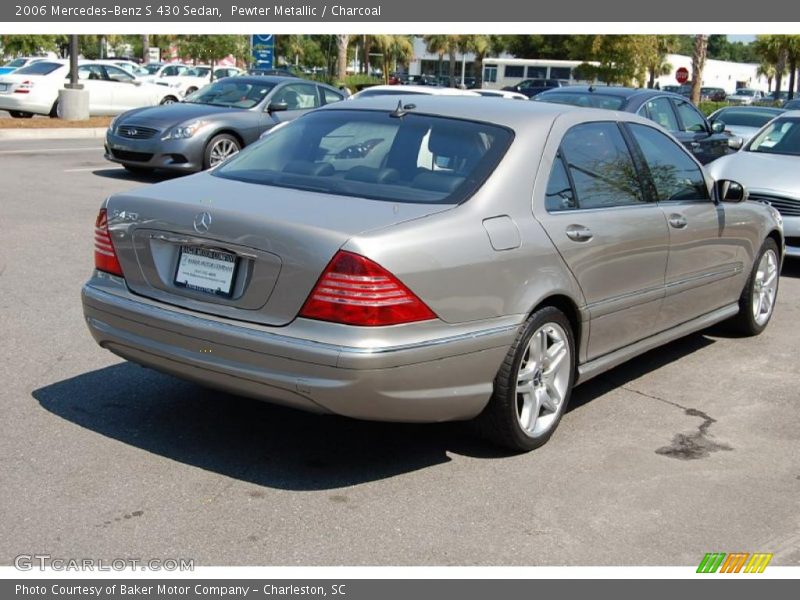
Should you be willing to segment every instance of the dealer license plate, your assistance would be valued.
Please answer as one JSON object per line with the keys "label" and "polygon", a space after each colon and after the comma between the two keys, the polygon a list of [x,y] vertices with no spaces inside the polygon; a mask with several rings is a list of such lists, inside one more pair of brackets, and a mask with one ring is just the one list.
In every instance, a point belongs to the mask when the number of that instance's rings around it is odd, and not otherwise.
{"label": "dealer license plate", "polygon": [[219,250],[190,246],[182,246],[181,248],[175,280],[175,285],[202,292],[227,297],[231,296],[236,267],[236,255]]}

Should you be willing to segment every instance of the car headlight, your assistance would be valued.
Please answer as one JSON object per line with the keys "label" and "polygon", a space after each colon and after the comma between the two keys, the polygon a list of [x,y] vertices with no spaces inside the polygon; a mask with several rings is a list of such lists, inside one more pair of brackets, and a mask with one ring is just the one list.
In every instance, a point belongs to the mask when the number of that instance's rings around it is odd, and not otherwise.
{"label": "car headlight", "polygon": [[198,120],[187,124],[183,124],[172,128],[161,138],[165,141],[172,139],[184,139],[192,137],[202,126],[206,124],[206,121],[202,120]]}
{"label": "car headlight", "polygon": [[109,124],[108,129],[108,131],[114,133],[115,131],[116,122],[118,121],[120,115],[116,115],[118,116],[113,117]]}

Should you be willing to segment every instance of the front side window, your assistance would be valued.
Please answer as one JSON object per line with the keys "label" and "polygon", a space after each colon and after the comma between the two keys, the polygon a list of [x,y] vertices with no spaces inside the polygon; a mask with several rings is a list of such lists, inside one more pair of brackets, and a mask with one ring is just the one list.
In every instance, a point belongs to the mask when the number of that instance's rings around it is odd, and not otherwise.
{"label": "front side window", "polygon": [[105,72],[102,66],[94,64],[82,65],[78,67],[78,79],[84,81],[94,81],[92,80],[101,81],[106,80]]}
{"label": "front side window", "polygon": [[648,100],[639,111],[642,115],[657,123],[669,131],[679,131],[679,126],[670,101],[665,97]]}
{"label": "front side window", "polygon": [[566,162],[577,196],[577,206],[582,209],[599,208],[640,204],[644,202],[639,176],[627,146],[616,123],[612,122],[598,122],[578,125],[570,129],[562,140],[560,152]]}
{"label": "front side window", "polygon": [[629,124],[630,130],[643,155],[653,181],[660,201],[693,200],[709,200],[709,195],[704,176],[700,168],[686,153],[683,148],[661,132],[646,126],[635,124]]}
{"label": "front side window", "polygon": [[706,123],[704,118],[692,105],[685,101],[678,101],[676,104],[677,110],[683,124],[683,130],[689,132],[694,132],[698,133],[707,131]]}
{"label": "front side window", "polygon": [[413,114],[397,118],[384,111],[360,110],[328,110],[310,113],[281,127],[265,137],[263,142],[242,153],[213,172],[216,176],[265,185],[394,202],[455,204],[465,201],[480,187],[499,162],[514,136],[510,131],[499,126],[441,117]]}
{"label": "front side window", "polygon": [[223,79],[206,86],[186,97],[184,103],[202,104],[248,109],[257,106],[273,88],[274,84],[267,82],[254,83],[235,79]]}

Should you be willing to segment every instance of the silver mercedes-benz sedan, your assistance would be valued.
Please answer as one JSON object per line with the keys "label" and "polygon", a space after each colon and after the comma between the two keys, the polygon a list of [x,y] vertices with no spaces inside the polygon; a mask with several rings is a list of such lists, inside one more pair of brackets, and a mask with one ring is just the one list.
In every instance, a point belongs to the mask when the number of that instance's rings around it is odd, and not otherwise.
{"label": "silver mercedes-benz sedan", "polygon": [[651,121],[634,115],[548,103],[498,102],[494,99],[415,96],[367,99],[333,104],[292,121],[211,171],[110,196],[101,207],[95,226],[95,270],[82,292],[86,323],[99,345],[126,359],[219,389],[308,410],[373,420],[430,422],[474,419],[489,438],[517,450],[530,450],[548,441],[565,411],[573,386],[656,346],[729,318],[746,334],[757,335],[768,325],[775,303],[784,245],[780,216],[767,204],[748,201],[745,188],[729,180],[714,181],[682,145]]}
{"label": "silver mercedes-benz sedan", "polygon": [[721,178],[735,177],[750,189],[751,198],[771,204],[782,215],[786,246],[786,255],[795,258],[800,258],[800,177],[797,173],[800,169],[800,109],[784,113],[766,125],[737,153],[721,158],[710,166],[711,175]]}

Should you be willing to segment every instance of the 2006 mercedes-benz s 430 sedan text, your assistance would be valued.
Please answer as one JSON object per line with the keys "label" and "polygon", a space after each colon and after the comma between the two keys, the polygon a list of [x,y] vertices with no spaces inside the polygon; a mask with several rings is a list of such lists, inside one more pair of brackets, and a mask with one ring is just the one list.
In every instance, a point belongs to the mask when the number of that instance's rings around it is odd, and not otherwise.
{"label": "2006 mercedes-benz s 430 sedan text", "polygon": [[95,272],[82,291],[86,322],[98,344],[128,360],[223,390],[304,409],[372,420],[407,421],[477,420],[480,429],[497,442],[518,450],[534,449],[549,439],[565,410],[573,386],[651,348],[724,319],[733,319],[746,334],[758,334],[766,327],[774,308],[784,247],[780,215],[767,204],[748,201],[745,189],[731,180],[713,181],[686,150],[652,121],[630,114],[543,103],[499,103],[490,98],[373,98],[339,103],[310,113],[282,127],[211,171],[110,196],[100,209],[95,228]]}

